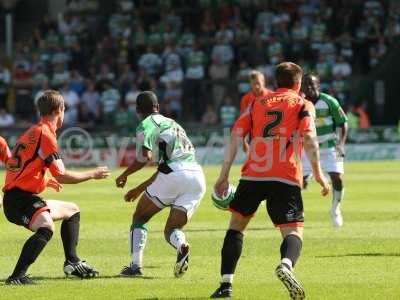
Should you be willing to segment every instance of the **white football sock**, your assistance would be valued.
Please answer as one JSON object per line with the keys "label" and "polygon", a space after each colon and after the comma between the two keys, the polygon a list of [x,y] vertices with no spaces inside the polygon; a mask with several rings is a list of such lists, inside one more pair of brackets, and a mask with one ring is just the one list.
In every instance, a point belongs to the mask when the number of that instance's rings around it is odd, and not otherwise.
{"label": "white football sock", "polygon": [[170,243],[178,250],[180,249],[183,244],[186,244],[186,239],[185,235],[182,231],[178,229],[174,229],[171,234],[169,238]]}
{"label": "white football sock", "polygon": [[283,258],[281,261],[281,263],[288,265],[290,268],[291,269],[293,269],[293,265],[292,261],[288,258]]}
{"label": "white football sock", "polygon": [[221,280],[222,283],[232,283],[233,281],[234,274],[223,274]]}
{"label": "white football sock", "polygon": [[130,231],[129,238],[130,251],[132,258],[132,265],[135,265],[139,267],[142,267],[143,254],[146,243],[147,237],[147,229],[141,227],[139,228],[137,227]]}
{"label": "white football sock", "polygon": [[344,197],[344,189],[340,190],[337,190],[333,189],[333,195],[332,210],[335,211],[340,205],[340,204]]}

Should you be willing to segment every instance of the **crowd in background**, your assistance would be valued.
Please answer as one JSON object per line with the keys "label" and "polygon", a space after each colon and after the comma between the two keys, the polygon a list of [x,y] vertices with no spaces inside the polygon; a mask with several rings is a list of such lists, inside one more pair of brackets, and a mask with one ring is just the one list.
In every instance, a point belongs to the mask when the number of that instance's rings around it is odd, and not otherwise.
{"label": "crowd in background", "polygon": [[187,1],[128,0],[110,1],[107,13],[100,13],[99,2],[88,0],[69,0],[66,12],[55,20],[45,15],[41,23],[32,32],[31,39],[17,42],[12,60],[4,58],[0,62],[0,126],[11,126],[18,120],[30,122],[37,118],[34,107],[35,101],[43,90],[50,88],[59,89],[63,95],[66,103],[65,126],[88,126],[95,125],[113,126],[126,129],[134,128],[136,124],[135,103],[136,95],[142,90],[154,90],[159,97],[162,113],[179,120],[199,122],[214,125],[221,121],[220,115],[222,111],[237,115],[240,97],[250,90],[248,76],[251,69],[258,69],[266,75],[268,87],[274,88],[274,65],[285,60],[295,61],[303,67],[306,72],[313,71],[321,76],[323,90],[335,96],[346,107],[354,104],[350,96],[350,78],[367,72],[376,65],[385,54],[392,40],[400,35],[400,3],[373,0],[361,1],[286,0],[276,1],[246,0],[224,1],[211,0]]}

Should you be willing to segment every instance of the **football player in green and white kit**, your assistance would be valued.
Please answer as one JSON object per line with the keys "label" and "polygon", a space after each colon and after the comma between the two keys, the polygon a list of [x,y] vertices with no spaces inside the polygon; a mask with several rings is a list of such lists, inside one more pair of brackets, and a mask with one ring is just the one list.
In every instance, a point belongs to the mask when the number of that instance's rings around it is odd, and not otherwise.
{"label": "football player in green and white kit", "polygon": [[132,260],[129,266],[124,268],[119,275],[128,277],[142,276],[142,259],[147,237],[146,224],[152,217],[166,207],[170,207],[170,213],[165,225],[164,234],[166,241],[172,245],[177,251],[177,259],[174,270],[174,275],[179,278],[187,271],[189,259],[189,245],[182,230],[200,203],[204,195],[206,187],[205,179],[201,166],[196,162],[194,148],[184,129],[175,121],[160,114],[157,97],[152,91],[144,91],[137,96],[136,103],[138,116],[142,120],[136,129],[137,141],[136,145],[137,156],[133,162],[116,180],[116,185],[121,188],[125,186],[128,176],[138,171],[151,161],[157,161],[158,169],[156,173],[146,181],[128,192],[125,196],[125,201],[132,201],[143,192],[134,212],[129,238]]}
{"label": "football player in green and white kit", "polygon": [[[343,110],[335,98],[327,94],[320,92],[320,81],[317,75],[310,74],[306,74],[303,79],[302,90],[307,100],[309,100],[314,104],[316,113],[316,126],[319,144],[321,165],[323,170],[328,173],[331,179],[333,188],[333,198],[331,212],[332,223],[334,227],[339,227],[343,225],[343,217],[340,209],[340,205],[344,195],[344,187],[342,175],[344,174],[344,168],[343,164],[344,160],[345,152],[344,148],[348,131],[347,118]],[[307,186],[307,181],[312,173],[311,168],[306,156],[303,156],[303,167],[304,185]]]}

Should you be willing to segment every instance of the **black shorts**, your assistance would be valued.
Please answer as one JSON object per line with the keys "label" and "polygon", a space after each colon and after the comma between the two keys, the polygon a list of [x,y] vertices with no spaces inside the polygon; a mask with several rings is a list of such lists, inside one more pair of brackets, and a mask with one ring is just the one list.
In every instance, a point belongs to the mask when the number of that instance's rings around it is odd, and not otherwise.
{"label": "black shorts", "polygon": [[230,210],[239,213],[240,215],[248,217],[254,215],[262,201],[266,200],[266,205],[269,216],[276,227],[292,226],[295,227],[303,225],[304,219],[303,205],[300,187],[276,181],[258,181],[240,180],[234,198],[230,204]]}
{"label": "black shorts", "polygon": [[14,189],[9,190],[4,193],[3,204],[4,213],[9,222],[25,227],[29,229],[31,225],[34,221],[39,213],[45,211],[50,211],[46,203],[39,195],[24,191],[15,187]]}

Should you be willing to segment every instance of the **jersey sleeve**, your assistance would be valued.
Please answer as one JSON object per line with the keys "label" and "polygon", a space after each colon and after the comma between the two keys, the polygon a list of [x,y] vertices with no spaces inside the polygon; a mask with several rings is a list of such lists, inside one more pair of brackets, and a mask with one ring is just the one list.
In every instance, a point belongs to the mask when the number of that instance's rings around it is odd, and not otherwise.
{"label": "jersey sleeve", "polygon": [[330,108],[332,117],[336,126],[339,126],[347,122],[347,117],[345,113],[341,107],[337,100],[331,97],[330,100]]}
{"label": "jersey sleeve", "polygon": [[7,161],[11,156],[11,152],[9,148],[7,143],[4,138],[0,137],[0,160],[4,163],[8,162]]}
{"label": "jersey sleeve", "polygon": [[58,152],[58,147],[56,137],[51,135],[51,134],[46,132],[42,132],[41,140],[40,145],[39,151],[39,155],[44,162],[46,167],[48,168],[53,176],[65,175],[65,167],[63,162]]}
{"label": "jersey sleeve", "polygon": [[246,108],[247,108],[249,103],[248,94],[246,94],[241,98],[240,105],[240,112],[241,114],[245,112]]}
{"label": "jersey sleeve", "polygon": [[251,132],[251,107],[248,107],[240,116],[236,122],[235,123],[232,130],[234,132],[239,136],[244,137]]}
{"label": "jersey sleeve", "polygon": [[155,142],[157,138],[156,133],[157,133],[154,126],[149,125],[147,126],[138,126],[138,128],[136,132],[137,145],[140,146],[136,148],[144,147],[149,150],[152,151],[155,144]]}
{"label": "jersey sleeve", "polygon": [[316,117],[314,105],[309,101],[305,101],[305,102],[301,107],[299,113],[299,120],[300,118],[299,126],[299,130],[301,135],[303,135],[307,132],[310,132],[315,131],[315,115]]}

